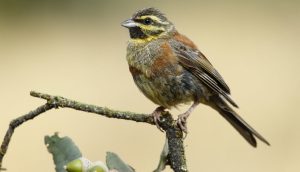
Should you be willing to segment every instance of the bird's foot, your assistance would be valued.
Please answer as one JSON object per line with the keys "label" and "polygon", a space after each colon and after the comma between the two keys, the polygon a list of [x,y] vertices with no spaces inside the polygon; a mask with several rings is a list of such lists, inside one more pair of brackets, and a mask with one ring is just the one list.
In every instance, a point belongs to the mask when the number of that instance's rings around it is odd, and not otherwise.
{"label": "bird's foot", "polygon": [[159,130],[163,132],[165,131],[160,127],[159,123],[160,121],[160,118],[163,111],[164,113],[165,108],[161,106],[160,106],[156,108],[151,115],[153,116],[154,122]]}
{"label": "bird's foot", "polygon": [[177,120],[176,123],[182,131],[183,132],[186,134],[188,134],[187,123],[187,118],[189,117],[190,113],[189,111],[188,111],[184,113],[179,115]]}
{"label": "bird's foot", "polygon": [[200,103],[197,101],[195,102],[194,102],[192,106],[184,113],[179,115],[177,121],[176,119],[176,123],[182,131],[183,132],[186,134],[184,138],[186,137],[188,133],[187,124],[187,119],[189,116],[198,105]]}

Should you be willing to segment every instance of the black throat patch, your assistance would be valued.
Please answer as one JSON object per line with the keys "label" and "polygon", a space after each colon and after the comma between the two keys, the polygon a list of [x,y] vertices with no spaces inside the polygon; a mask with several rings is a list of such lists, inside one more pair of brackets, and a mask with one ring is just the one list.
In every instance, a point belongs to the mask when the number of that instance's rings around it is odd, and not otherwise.
{"label": "black throat patch", "polygon": [[130,36],[132,39],[144,39],[148,37],[147,35],[143,33],[141,29],[138,27],[131,27],[133,28],[129,28]]}

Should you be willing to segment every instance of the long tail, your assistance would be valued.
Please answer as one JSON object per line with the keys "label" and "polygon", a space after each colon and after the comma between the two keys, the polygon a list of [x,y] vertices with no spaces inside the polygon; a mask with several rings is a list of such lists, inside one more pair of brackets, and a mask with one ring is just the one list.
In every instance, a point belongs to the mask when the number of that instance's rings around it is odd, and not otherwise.
{"label": "long tail", "polygon": [[211,101],[212,99],[210,106],[211,106],[216,110],[233,126],[247,141],[250,144],[254,147],[258,146],[257,145],[255,137],[256,137],[268,145],[270,145],[268,141],[254,129],[239,116],[222,98],[216,95],[216,96],[211,97]]}

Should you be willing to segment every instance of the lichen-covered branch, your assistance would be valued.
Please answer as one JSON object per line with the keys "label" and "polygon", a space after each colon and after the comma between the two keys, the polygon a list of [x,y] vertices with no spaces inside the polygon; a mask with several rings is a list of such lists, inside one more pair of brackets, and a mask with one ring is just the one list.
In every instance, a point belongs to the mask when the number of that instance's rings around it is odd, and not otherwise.
{"label": "lichen-covered branch", "polygon": [[[105,107],[101,107],[93,105],[82,103],[59,96],[54,96],[33,91],[31,91],[30,94],[31,96],[47,100],[47,103],[30,112],[11,121],[11,122],[2,143],[0,151],[0,172],[2,169],[2,160],[5,155],[15,128],[27,121],[34,118],[40,114],[45,112],[53,108],[69,108],[86,112],[93,113],[104,116],[110,118],[114,118],[134,121],[137,122],[142,122],[150,124],[155,125],[153,118],[147,114],[142,114],[124,111],[119,111],[110,109]],[[186,162],[185,158],[183,142],[183,136],[182,132],[175,123],[175,122],[170,113],[165,112],[159,124],[166,133],[168,141],[169,153],[168,157],[168,161],[172,169],[176,172],[187,172]]]}
{"label": "lichen-covered branch", "polygon": [[108,117],[109,118],[114,118],[121,119],[130,120],[138,122],[143,122],[155,125],[154,124],[153,118],[146,114],[141,114],[130,112],[113,110],[105,107],[101,107],[93,105],[83,103],[72,100],[59,96],[54,96],[37,92],[31,90],[30,94],[31,96],[44,99],[47,100],[48,104],[51,104],[57,107],[57,108],[61,107],[62,108],[70,108],[78,110],[97,114]]}
{"label": "lichen-covered branch", "polygon": [[168,157],[167,155],[169,161],[168,162],[172,169],[176,172],[188,172],[186,163],[184,147],[183,138],[183,134],[179,127],[176,124],[174,119],[173,119],[171,114],[167,112],[162,119],[160,125],[162,128],[166,133],[166,135],[168,143],[169,152]]}

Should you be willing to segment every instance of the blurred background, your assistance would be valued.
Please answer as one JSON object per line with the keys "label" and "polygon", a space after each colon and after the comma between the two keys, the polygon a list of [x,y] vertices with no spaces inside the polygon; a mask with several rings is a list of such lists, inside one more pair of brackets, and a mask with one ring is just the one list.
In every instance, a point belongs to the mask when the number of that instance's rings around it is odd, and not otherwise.
{"label": "blurred background", "polygon": [[[223,76],[232,90],[232,96],[241,108],[237,111],[256,129],[271,142],[271,148],[258,141],[258,148],[254,150],[216,111],[200,105],[189,119],[189,136],[185,139],[187,163],[190,171],[229,172],[235,171],[254,172],[295,172],[300,170],[300,116],[299,112],[300,64],[300,1],[259,0],[247,1],[227,0],[203,1],[148,1],[142,0],[120,1],[76,0],[3,0],[0,4],[0,105],[0,138],[2,139],[11,120],[32,110],[46,102],[28,95],[31,90],[62,96],[88,103],[115,109],[145,113],[150,113],[157,107],[142,95],[135,86],[129,72],[125,57],[127,41],[129,37],[127,29],[121,27],[120,23],[131,16],[136,10],[147,7],[155,7],[163,11],[176,26],[178,30],[192,39]],[[61,136],[69,136],[77,143],[85,157],[93,161],[100,160],[104,161],[106,151],[113,151],[140,172],[152,171],[157,165],[164,142],[164,135],[154,126],[132,122],[107,118],[70,109],[60,109],[47,112],[17,128],[2,165],[10,171],[53,172],[54,168],[51,155],[47,151],[43,141],[44,136],[59,132]],[[177,110],[171,110],[175,116],[185,111],[188,106],[182,106]]]}

